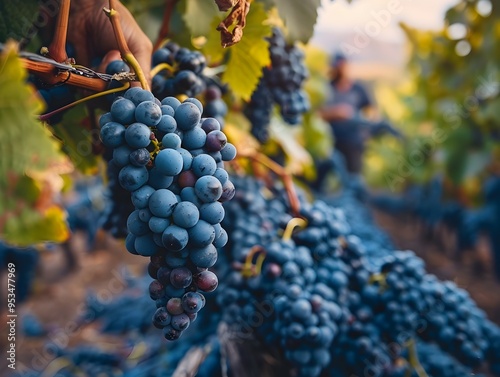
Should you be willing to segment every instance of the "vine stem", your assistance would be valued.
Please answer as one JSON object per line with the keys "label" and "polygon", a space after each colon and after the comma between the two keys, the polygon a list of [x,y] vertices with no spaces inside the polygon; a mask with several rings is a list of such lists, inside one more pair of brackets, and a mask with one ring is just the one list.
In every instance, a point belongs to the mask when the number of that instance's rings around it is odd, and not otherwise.
{"label": "vine stem", "polygon": [[408,341],[409,362],[419,377],[428,377],[428,375],[425,370],[420,363],[417,352],[415,340],[413,338]]}
{"label": "vine stem", "polygon": [[140,82],[142,88],[146,90],[150,91],[149,85],[143,71],[135,57],[130,50],[128,46],[121,26],[119,12],[115,8],[115,0],[109,0],[109,9],[103,7],[103,10],[110,19],[115,36],[119,49],[122,59],[133,68]]}
{"label": "vine stem", "polygon": [[[263,247],[259,245],[254,245],[250,250],[246,256],[245,261],[243,265],[241,273],[244,278],[248,278],[260,275],[262,268],[262,266],[266,256],[266,253]],[[254,265],[253,263],[253,259],[256,254],[259,254]]]}
{"label": "vine stem", "polygon": [[44,121],[48,120],[49,118],[58,113],[77,105],[102,96],[122,91],[126,89],[131,86],[128,81],[123,86],[100,92],[93,94],[75,101],[69,104],[57,109],[53,111],[39,116],[39,120]]}
{"label": "vine stem", "polygon": [[49,54],[51,58],[60,63],[65,62],[69,59],[66,52],[66,47],[67,33],[69,21],[70,7],[70,0],[62,0],[60,6],[56,27],[53,39],[48,48]]}
{"label": "vine stem", "polygon": [[300,202],[298,198],[292,176],[286,169],[268,157],[260,153],[256,152],[244,153],[246,152],[239,152],[238,157],[245,157],[253,161],[255,161],[261,164],[269,169],[279,176],[282,180],[289,200],[292,213],[295,217],[300,217]]}
{"label": "vine stem", "polygon": [[155,42],[153,50],[157,50],[162,44],[167,37],[169,33],[170,29],[170,21],[172,17],[172,14],[178,1],[179,0],[166,0],[165,5],[165,10],[163,14],[163,18],[162,23],[156,42]]}
{"label": "vine stem", "polygon": [[294,218],[293,218],[288,222],[286,227],[282,236],[282,241],[287,241],[291,240],[293,233],[294,229],[298,227],[302,229],[304,229],[307,225],[307,221],[302,218],[298,217]]}
{"label": "vine stem", "polygon": [[151,77],[153,77],[161,71],[165,69],[169,71],[172,75],[175,71],[175,68],[169,64],[167,63],[161,63],[152,68],[152,69],[150,72]]}

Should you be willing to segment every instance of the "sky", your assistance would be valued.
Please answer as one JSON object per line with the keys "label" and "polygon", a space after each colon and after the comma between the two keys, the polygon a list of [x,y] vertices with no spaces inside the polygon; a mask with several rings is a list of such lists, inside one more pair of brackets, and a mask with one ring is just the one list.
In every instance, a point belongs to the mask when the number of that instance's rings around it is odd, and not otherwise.
{"label": "sky", "polygon": [[332,33],[333,36],[351,32],[367,33],[373,38],[389,42],[404,42],[404,35],[397,24],[402,21],[414,27],[425,29],[436,29],[442,26],[445,11],[459,0],[355,0],[350,4],[345,0],[323,0],[319,13],[318,22],[315,29],[315,34],[311,42],[327,49],[325,37],[326,33]]}

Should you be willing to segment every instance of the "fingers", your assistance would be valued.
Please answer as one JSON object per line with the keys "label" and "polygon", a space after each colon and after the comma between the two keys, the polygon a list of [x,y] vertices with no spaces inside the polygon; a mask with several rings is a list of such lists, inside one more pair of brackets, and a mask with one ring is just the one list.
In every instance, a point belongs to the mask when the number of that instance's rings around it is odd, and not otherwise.
{"label": "fingers", "polygon": [[134,39],[129,42],[129,48],[137,60],[144,73],[149,84],[151,84],[150,70],[151,68],[151,58],[152,54],[153,46],[151,42],[146,35],[143,35],[144,38],[138,38],[137,34]]}
{"label": "fingers", "polygon": [[111,50],[104,56],[97,70],[100,72],[105,72],[107,67],[110,62],[117,60],[121,60],[121,56],[119,51],[117,50]]}

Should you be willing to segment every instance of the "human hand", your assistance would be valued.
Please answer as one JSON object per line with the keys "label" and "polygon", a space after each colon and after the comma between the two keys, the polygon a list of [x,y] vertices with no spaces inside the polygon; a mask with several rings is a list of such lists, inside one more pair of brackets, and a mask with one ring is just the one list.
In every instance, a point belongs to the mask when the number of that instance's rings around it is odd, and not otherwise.
{"label": "human hand", "polygon": [[[111,23],[107,16],[103,13],[103,8],[109,6],[108,1],[102,0],[72,0],[67,39],[69,43],[72,43],[76,51],[76,60],[78,64],[89,66],[94,58],[103,56],[102,62],[96,70],[103,72],[108,64],[114,60],[120,59],[120,54]],[[153,47],[152,43],[139,26],[132,15],[123,4],[117,1],[116,9],[120,16],[120,20],[126,42],[129,48],[139,63],[149,81],[149,75],[151,64],[151,59]]]}

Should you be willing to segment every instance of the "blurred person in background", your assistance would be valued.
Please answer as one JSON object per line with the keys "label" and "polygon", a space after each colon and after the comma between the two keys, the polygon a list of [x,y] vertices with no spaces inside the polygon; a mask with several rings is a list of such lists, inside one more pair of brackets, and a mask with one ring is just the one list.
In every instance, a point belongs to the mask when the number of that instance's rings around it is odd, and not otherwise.
{"label": "blurred person in background", "polygon": [[330,124],[334,138],[334,153],[328,160],[319,162],[317,166],[317,179],[313,186],[316,190],[321,191],[328,172],[334,170],[339,174],[343,185],[356,182],[361,184],[362,161],[365,148],[366,140],[373,136],[377,136],[382,133],[389,132],[396,136],[401,135],[385,121],[380,121],[378,112],[367,91],[361,83],[351,78],[349,62],[344,54],[336,53],[331,60],[330,71],[329,93],[326,102],[320,110],[320,116]]}
{"label": "blurred person in background", "polygon": [[369,136],[369,128],[363,126],[367,119],[374,120],[376,115],[376,111],[372,101],[367,91],[362,84],[350,78],[349,63],[344,55],[338,53],[332,58],[330,70],[330,74],[329,95],[323,108],[320,110],[320,114],[324,120],[330,123],[335,140],[335,149],[342,153],[346,161],[347,170],[351,173],[359,174],[362,169],[362,159],[365,141]]}

